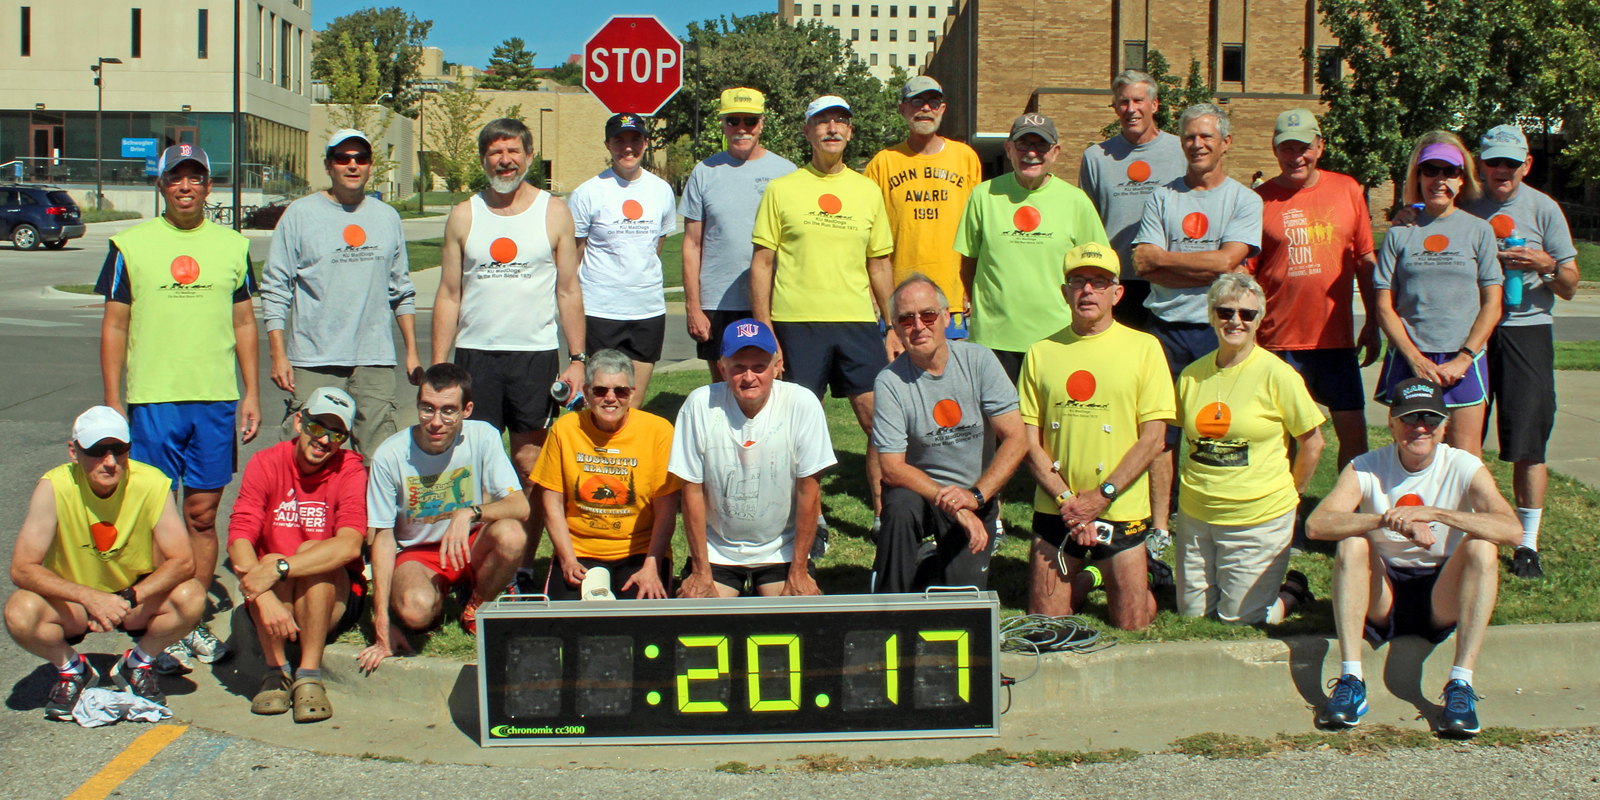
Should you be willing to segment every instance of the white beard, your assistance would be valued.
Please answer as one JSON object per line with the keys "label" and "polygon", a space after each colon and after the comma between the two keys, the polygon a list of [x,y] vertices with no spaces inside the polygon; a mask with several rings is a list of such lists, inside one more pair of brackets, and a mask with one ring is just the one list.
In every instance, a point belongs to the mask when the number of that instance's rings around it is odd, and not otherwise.
{"label": "white beard", "polygon": [[511,194],[515,192],[527,176],[528,170],[524,169],[511,178],[500,178],[492,172],[488,174],[489,185],[494,192],[501,194]]}

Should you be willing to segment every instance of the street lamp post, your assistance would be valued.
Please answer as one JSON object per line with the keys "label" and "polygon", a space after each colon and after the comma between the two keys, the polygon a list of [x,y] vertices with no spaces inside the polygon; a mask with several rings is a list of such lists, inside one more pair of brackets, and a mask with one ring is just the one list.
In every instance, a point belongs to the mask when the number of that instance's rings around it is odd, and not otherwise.
{"label": "street lamp post", "polygon": [[[539,108],[540,113],[539,122],[540,127],[539,146],[540,149],[539,156],[541,160],[548,160],[543,158],[543,148],[545,147],[544,118],[545,113],[554,111],[554,109],[548,108]],[[545,186],[539,188],[548,190],[550,183],[551,177],[548,173],[544,173]]]}
{"label": "street lamp post", "polygon": [[103,66],[107,64],[122,64],[121,59],[115,58],[98,57],[97,64],[91,68],[95,76],[94,81],[97,91],[96,136],[96,191],[95,204],[96,210],[102,210],[103,183],[102,178],[102,124],[103,102]]}

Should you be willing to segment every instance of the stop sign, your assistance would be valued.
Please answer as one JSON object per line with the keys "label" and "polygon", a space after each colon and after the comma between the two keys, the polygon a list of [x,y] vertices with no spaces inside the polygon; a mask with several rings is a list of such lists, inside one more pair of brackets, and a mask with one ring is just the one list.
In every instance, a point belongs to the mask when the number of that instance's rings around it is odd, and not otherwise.
{"label": "stop sign", "polygon": [[654,15],[639,16],[613,16],[586,42],[584,50],[584,85],[610,112],[653,115],[680,90],[682,82],[682,45]]}

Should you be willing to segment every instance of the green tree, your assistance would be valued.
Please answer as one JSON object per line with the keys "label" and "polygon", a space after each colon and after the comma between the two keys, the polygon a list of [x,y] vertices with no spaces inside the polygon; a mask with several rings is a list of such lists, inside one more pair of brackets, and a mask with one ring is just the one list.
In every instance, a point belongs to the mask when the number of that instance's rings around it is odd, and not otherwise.
{"label": "green tree", "polygon": [[1516,13],[1527,15],[1526,28],[1538,34],[1527,61],[1527,74],[1530,87],[1525,96],[1533,106],[1527,117],[1538,119],[1547,134],[1559,131],[1565,140],[1565,146],[1559,160],[1569,170],[1573,183],[1600,180],[1600,3],[1595,0],[1546,0],[1532,3],[1514,3]]}
{"label": "green tree", "polygon": [[482,125],[482,116],[489,103],[487,98],[480,99],[475,88],[458,84],[450,84],[435,95],[435,111],[429,114],[429,118],[441,120],[436,127],[430,129],[429,141],[434,145],[431,162],[434,171],[445,178],[448,189],[453,192],[470,183],[482,172],[477,149],[477,136]]}
{"label": "green tree", "polygon": [[536,54],[527,50],[523,38],[511,37],[495,47],[487,66],[487,73],[479,80],[479,85],[484,89],[534,91],[538,89],[539,81],[535,76],[533,61]]}
{"label": "green tree", "polygon": [[809,159],[810,149],[803,136],[803,115],[806,105],[819,96],[831,94],[844,98],[852,107],[855,128],[845,156],[852,164],[861,165],[877,151],[906,137],[906,126],[896,109],[898,100],[896,80],[904,83],[903,71],[887,87],[851,57],[849,45],[834,28],[810,20],[791,25],[768,13],[689,23],[684,56],[684,87],[658,116],[652,140],[658,150],[686,135],[693,141],[692,159],[700,160],[724,148],[717,113],[722,89],[744,85],[765,93],[767,113],[762,142],[765,147],[798,164]]}
{"label": "green tree", "polygon": [[570,86],[582,85],[582,74],[580,65],[575,62],[565,62],[549,70],[549,79],[561,85]]}
{"label": "green tree", "polygon": [[422,21],[398,7],[365,9],[334,19],[320,34],[313,49],[311,73],[314,78],[327,80],[331,71],[330,63],[336,56],[341,36],[348,33],[354,41],[370,43],[378,63],[380,94],[390,94],[384,104],[398,113],[413,117],[421,94],[411,87],[420,71],[422,59],[422,46],[431,29],[432,21]]}
{"label": "green tree", "polygon": [[[392,124],[394,112],[378,103],[380,74],[379,60],[371,43],[365,40],[357,41],[347,32],[340,35],[328,54],[326,84],[329,90],[328,117],[330,126],[324,135],[331,136],[334,131],[347,128],[362,131],[373,142],[383,140]],[[381,180],[398,164],[374,147],[371,175]]]}
{"label": "green tree", "polygon": [[[1154,118],[1157,128],[1178,136],[1177,121],[1183,110],[1192,105],[1215,101],[1215,95],[1208,83],[1198,59],[1192,58],[1186,78],[1181,79],[1171,71],[1169,62],[1159,50],[1150,50],[1147,56],[1145,71],[1158,83],[1160,104]],[[1121,124],[1115,119],[1099,132],[1106,139],[1121,133]]]}

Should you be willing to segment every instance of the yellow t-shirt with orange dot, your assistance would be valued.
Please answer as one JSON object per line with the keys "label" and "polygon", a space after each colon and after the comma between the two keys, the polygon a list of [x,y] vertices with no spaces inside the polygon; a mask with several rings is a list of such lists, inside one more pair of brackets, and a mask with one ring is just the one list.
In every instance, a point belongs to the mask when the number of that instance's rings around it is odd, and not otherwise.
{"label": "yellow t-shirt with orange dot", "polygon": [[753,244],[776,251],[771,299],[772,320],[779,322],[874,322],[877,318],[866,267],[867,259],[886,256],[895,250],[882,192],[873,181],[849,169],[826,175],[809,165],[770,182],[762,197],[752,234]]}

